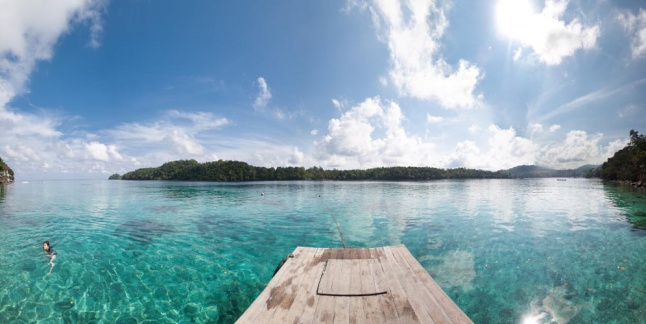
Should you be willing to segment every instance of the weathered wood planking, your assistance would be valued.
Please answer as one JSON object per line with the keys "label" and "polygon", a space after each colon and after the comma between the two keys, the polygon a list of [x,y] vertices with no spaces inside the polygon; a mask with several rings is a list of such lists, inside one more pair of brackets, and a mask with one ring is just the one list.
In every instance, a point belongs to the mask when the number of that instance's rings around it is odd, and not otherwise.
{"label": "weathered wood planking", "polygon": [[[379,266],[379,259],[351,259],[347,260],[341,259],[327,259],[325,270],[321,278],[317,293],[319,295],[342,296],[365,296],[382,294],[387,292],[386,287],[376,287],[375,282],[384,282],[383,272],[379,273],[370,272],[371,267],[375,267]],[[345,274],[351,274],[351,276],[358,276],[357,278],[353,277],[351,281]]]}
{"label": "weathered wood planking", "polygon": [[298,247],[287,261],[243,315],[238,319],[237,323],[424,323],[473,323],[451,299],[450,299],[412,255],[404,245],[375,248],[328,249]]}

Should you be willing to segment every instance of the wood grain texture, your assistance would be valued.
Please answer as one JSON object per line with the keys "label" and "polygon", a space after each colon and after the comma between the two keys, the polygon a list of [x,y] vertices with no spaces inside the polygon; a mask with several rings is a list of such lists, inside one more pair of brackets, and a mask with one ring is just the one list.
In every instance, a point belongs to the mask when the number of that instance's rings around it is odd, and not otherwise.
{"label": "wood grain texture", "polygon": [[375,282],[380,282],[385,280],[382,272],[374,272],[370,270],[379,266],[379,260],[373,259],[328,259],[325,270],[321,278],[320,284],[317,293],[320,295],[343,296],[365,296],[383,294],[387,292],[384,286],[376,285]]}
{"label": "wood grain texture", "polygon": [[404,245],[386,247],[370,248],[332,249],[297,247],[283,266],[242,316],[238,319],[237,323],[429,323],[473,323],[463,311],[452,301],[412,255]]}

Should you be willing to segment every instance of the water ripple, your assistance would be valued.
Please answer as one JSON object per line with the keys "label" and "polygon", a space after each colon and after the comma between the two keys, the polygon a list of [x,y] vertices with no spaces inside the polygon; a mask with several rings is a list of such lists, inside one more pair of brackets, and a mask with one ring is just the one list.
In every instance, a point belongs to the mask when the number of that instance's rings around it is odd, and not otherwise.
{"label": "water ripple", "polygon": [[[646,268],[642,256],[646,254],[646,233],[640,225],[646,216],[645,197],[626,188],[580,179],[558,182],[553,179],[442,181],[419,183],[355,182],[300,182],[236,184],[104,181],[33,182],[9,187],[0,204],[0,322],[158,322],[233,322],[267,284],[277,263],[297,246],[338,247],[342,245],[331,214],[336,217],[349,246],[406,245],[460,307],[476,322],[495,322],[501,318],[516,322],[532,317],[540,322],[561,321],[584,322],[639,322],[644,316],[646,301]],[[52,274],[41,241],[50,240],[58,253]]]}

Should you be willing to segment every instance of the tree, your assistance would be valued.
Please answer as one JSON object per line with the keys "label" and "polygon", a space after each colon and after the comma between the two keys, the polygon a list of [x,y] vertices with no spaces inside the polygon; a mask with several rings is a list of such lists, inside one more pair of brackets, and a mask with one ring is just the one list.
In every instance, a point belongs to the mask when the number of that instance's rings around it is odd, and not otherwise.
{"label": "tree", "polygon": [[642,134],[640,135],[637,131],[631,130],[630,135],[631,140],[629,145],[631,149],[631,161],[637,173],[637,180],[642,183],[646,178],[646,136]]}
{"label": "tree", "polygon": [[635,130],[630,130],[630,141],[627,146],[618,151],[603,164],[601,174],[602,178],[608,180],[614,180],[637,181],[643,183],[646,179],[646,137]]}

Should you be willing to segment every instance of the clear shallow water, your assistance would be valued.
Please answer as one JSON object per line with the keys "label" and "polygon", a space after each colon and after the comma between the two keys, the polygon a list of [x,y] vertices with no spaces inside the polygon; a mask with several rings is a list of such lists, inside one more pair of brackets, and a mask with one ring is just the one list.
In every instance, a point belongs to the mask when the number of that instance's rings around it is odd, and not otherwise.
{"label": "clear shallow water", "polygon": [[[0,193],[0,322],[47,322],[234,322],[269,281],[276,265],[297,246],[342,247],[331,213],[338,219],[348,246],[359,247],[405,244],[442,287],[476,323],[519,322],[529,318],[538,323],[558,322],[585,323],[642,323],[646,317],[646,233],[629,222],[646,215],[646,195],[627,188],[584,179],[540,180],[480,180],[415,183],[337,182],[306,182],[231,184],[159,182],[93,181],[50,181],[13,184]],[[41,241],[49,239],[59,255],[51,276]]]}

